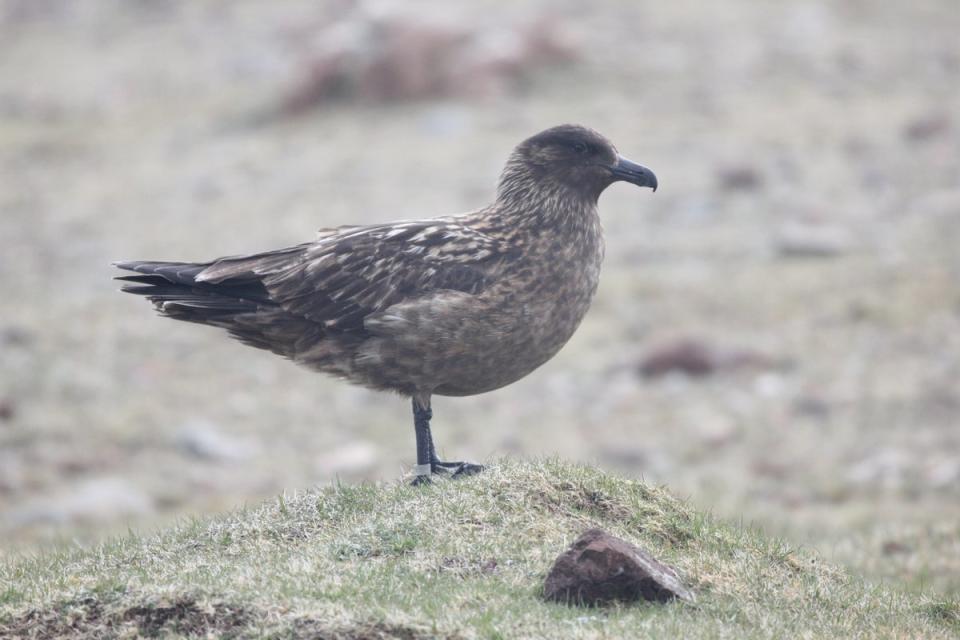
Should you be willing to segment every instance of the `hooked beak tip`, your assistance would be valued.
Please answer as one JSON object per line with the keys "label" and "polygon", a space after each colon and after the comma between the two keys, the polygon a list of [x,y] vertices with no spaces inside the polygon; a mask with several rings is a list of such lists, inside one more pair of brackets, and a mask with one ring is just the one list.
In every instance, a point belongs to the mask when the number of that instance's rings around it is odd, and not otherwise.
{"label": "hooked beak tip", "polygon": [[658,187],[658,181],[656,176],[650,169],[626,159],[621,156],[611,171],[616,180],[622,180],[643,187],[650,187],[655,193]]}

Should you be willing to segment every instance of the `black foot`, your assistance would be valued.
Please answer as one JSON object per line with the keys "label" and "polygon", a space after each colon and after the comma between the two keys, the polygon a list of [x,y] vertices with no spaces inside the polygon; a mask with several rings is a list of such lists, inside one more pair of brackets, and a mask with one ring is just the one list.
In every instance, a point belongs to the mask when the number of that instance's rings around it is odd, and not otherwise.
{"label": "black foot", "polygon": [[483,471],[485,466],[466,462],[461,464],[460,468],[456,471],[454,473],[452,477],[454,478],[470,476],[478,474]]}
{"label": "black foot", "polygon": [[419,475],[414,477],[410,484],[413,486],[422,486],[431,485],[432,483],[430,476],[423,475]]}
{"label": "black foot", "polygon": [[484,470],[485,468],[481,465],[460,461],[456,462],[446,462],[434,460],[431,464],[433,473],[444,474],[448,473],[454,478],[469,476],[477,474]]}

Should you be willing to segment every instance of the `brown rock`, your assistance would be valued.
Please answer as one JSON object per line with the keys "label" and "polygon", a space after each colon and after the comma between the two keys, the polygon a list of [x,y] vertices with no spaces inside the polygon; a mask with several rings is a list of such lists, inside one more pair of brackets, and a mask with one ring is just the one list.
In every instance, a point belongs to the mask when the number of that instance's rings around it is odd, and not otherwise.
{"label": "brown rock", "polygon": [[4,399],[0,399],[0,421],[7,422],[5,421],[10,421],[16,416],[16,409],[14,404],[12,401]]}
{"label": "brown rock", "polygon": [[883,543],[881,550],[884,555],[896,555],[907,554],[911,552],[911,548],[907,545],[901,542],[894,540],[890,540]]}
{"label": "brown rock", "polygon": [[629,602],[641,599],[658,602],[666,602],[676,598],[690,602],[695,600],[693,593],[683,586],[676,571],[660,562],[641,549],[600,529],[592,529],[587,531],[565,552],[557,558],[545,581],[544,596],[547,600],[591,606],[603,605],[618,601]]}
{"label": "brown rock", "polygon": [[9,346],[29,346],[33,341],[33,336],[31,332],[25,328],[17,326],[8,326],[0,330],[0,343]]}
{"label": "brown rock", "polygon": [[717,173],[718,181],[721,188],[726,191],[744,191],[755,190],[763,185],[763,177],[758,170],[750,166],[742,165],[728,166],[720,168]]}
{"label": "brown rock", "polygon": [[950,121],[948,116],[943,113],[933,113],[918,118],[908,123],[903,130],[903,135],[906,140],[913,142],[925,142],[943,137],[950,132]]}
{"label": "brown rock", "polygon": [[639,370],[644,377],[653,378],[673,373],[678,373],[693,377],[700,377],[720,372],[760,371],[785,368],[789,365],[787,361],[750,348],[742,348],[718,346],[699,338],[688,337],[669,340],[653,346],[641,360]]}
{"label": "brown rock", "polygon": [[401,11],[374,14],[361,8],[333,23],[327,24],[309,41],[323,43],[303,53],[302,71],[281,100],[278,116],[295,116],[335,100],[388,103],[446,97],[467,97],[480,98],[498,96],[521,84],[532,73],[542,68],[571,63],[578,58],[578,46],[561,23],[546,17],[527,24],[506,25],[499,29],[484,29],[472,25],[466,20],[441,20]]}
{"label": "brown rock", "polygon": [[780,256],[796,258],[828,258],[842,255],[849,252],[853,246],[852,236],[843,228],[825,224],[791,223],[782,226],[775,240],[776,250]]}
{"label": "brown rock", "polygon": [[691,376],[705,376],[715,371],[717,363],[713,350],[703,342],[693,339],[682,339],[657,346],[641,361],[640,372],[647,377],[657,377],[673,372],[678,372]]}

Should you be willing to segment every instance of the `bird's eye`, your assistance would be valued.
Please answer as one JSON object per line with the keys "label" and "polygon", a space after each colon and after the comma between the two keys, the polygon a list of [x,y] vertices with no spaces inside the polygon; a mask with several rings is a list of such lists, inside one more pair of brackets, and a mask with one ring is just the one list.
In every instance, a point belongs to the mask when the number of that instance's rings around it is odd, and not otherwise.
{"label": "bird's eye", "polygon": [[582,142],[578,142],[573,145],[574,151],[578,154],[584,155],[589,151],[586,144]]}

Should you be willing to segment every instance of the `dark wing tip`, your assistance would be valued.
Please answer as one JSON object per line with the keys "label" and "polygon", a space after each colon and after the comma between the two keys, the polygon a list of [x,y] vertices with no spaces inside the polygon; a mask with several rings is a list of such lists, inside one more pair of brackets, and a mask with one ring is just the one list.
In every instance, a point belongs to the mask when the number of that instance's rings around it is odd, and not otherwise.
{"label": "dark wing tip", "polygon": [[143,272],[144,268],[158,264],[153,262],[136,260],[127,260],[125,261],[114,261],[109,264],[114,267],[124,270],[138,272]]}

